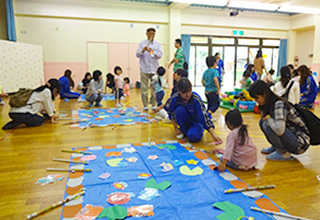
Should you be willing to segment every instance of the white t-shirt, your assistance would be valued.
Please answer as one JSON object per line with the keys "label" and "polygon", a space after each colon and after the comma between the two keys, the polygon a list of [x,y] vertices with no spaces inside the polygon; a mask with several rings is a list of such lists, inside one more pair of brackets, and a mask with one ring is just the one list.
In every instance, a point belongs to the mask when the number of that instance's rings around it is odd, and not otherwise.
{"label": "white t-shirt", "polygon": [[299,104],[300,100],[300,87],[299,83],[295,82],[292,80],[290,80],[285,89],[284,87],[283,87],[280,81],[275,84],[271,89],[274,93],[281,97],[281,96],[285,94],[287,90],[291,83],[292,82],[294,82],[292,86],[288,95],[288,101],[293,104]]}
{"label": "white t-shirt", "polygon": [[119,89],[123,89],[123,82],[122,78],[118,75],[115,75],[114,77],[115,83],[117,79],[117,84]]}
{"label": "white t-shirt", "polygon": [[38,113],[41,113],[44,109],[50,117],[54,115],[54,106],[50,89],[46,88],[43,91],[39,92],[33,92],[29,99],[27,103],[28,105],[18,108],[12,107],[9,112],[10,113],[29,113],[34,115]]}

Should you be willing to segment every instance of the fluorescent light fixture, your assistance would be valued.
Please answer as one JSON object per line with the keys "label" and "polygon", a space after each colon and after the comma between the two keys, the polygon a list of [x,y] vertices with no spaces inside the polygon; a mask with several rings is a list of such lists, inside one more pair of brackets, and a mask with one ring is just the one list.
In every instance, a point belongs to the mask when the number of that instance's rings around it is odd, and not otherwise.
{"label": "fluorescent light fixture", "polygon": [[293,6],[281,6],[278,11],[289,12],[294,13],[311,14],[320,14],[320,9],[312,8],[303,7]]}
{"label": "fluorescent light fixture", "polygon": [[170,0],[173,2],[183,3],[196,4],[208,5],[219,6],[226,6],[227,4],[227,0]]}
{"label": "fluorescent light fixture", "polygon": [[274,11],[278,9],[279,5],[275,4],[271,4],[263,3],[248,1],[231,1],[230,3],[229,1],[228,7],[235,8],[239,8],[252,9],[261,10]]}

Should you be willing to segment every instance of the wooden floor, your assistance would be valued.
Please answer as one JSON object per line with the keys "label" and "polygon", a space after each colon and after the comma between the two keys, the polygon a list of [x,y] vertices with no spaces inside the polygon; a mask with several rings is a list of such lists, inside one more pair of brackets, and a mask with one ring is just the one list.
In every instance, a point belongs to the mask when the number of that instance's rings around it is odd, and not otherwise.
{"label": "wooden floor", "polygon": [[[49,185],[42,186],[34,184],[38,179],[49,174],[46,170],[47,167],[55,167],[68,168],[68,164],[53,162],[52,157],[70,159],[70,154],[60,152],[61,149],[71,149],[72,147],[105,145],[146,142],[149,136],[153,141],[171,140],[175,139],[173,128],[167,125],[151,124],[124,126],[117,127],[114,131],[110,127],[93,129],[82,131],[78,129],[69,129],[69,126],[55,125],[46,122],[43,126],[31,128],[17,129],[13,131],[0,131],[0,144],[1,148],[0,161],[0,219],[25,219],[26,216],[55,202],[63,199],[66,180]],[[244,181],[253,186],[275,184],[277,189],[263,191],[269,198],[291,214],[320,220],[320,181],[316,178],[320,173],[320,146],[311,146],[306,153],[296,156],[294,161],[286,162],[280,162],[266,161],[266,156],[260,153],[258,155],[260,162],[261,170],[253,171],[237,171],[228,169],[234,174]],[[270,147],[258,126],[259,116],[252,113],[243,114],[244,121],[248,126],[249,133],[259,150],[263,147]],[[216,119],[216,132],[225,141],[228,131],[224,123],[224,116],[227,111],[220,108],[215,115]],[[58,112],[67,111],[69,118],[73,108],[87,105],[87,103],[79,103],[75,100],[68,102],[56,100],[55,105]],[[128,106],[136,105],[141,108],[140,91],[133,88]],[[0,106],[0,124],[1,128],[9,119],[8,114],[8,100],[5,100],[6,106]],[[56,208],[37,219],[60,219],[61,208]],[[201,142],[193,145],[205,149],[209,149],[208,143],[213,142],[207,132]],[[114,100],[101,103],[106,107],[114,106]],[[318,105],[315,110],[316,114],[320,117],[320,108]],[[225,148],[223,144],[216,148]],[[213,159],[217,161],[214,156],[210,155]]]}

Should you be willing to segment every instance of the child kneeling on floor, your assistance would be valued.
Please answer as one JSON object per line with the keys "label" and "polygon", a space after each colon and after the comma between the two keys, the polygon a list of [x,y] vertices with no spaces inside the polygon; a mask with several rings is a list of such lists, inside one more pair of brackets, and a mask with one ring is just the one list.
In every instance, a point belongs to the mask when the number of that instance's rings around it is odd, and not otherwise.
{"label": "child kneeling on floor", "polygon": [[226,114],[225,119],[227,126],[231,131],[227,137],[225,151],[218,168],[218,170],[222,172],[226,169],[226,166],[236,169],[247,170],[254,168],[258,164],[257,157],[257,149],[250,138],[246,127],[243,123],[242,117],[240,112],[237,108],[233,110],[231,110]]}

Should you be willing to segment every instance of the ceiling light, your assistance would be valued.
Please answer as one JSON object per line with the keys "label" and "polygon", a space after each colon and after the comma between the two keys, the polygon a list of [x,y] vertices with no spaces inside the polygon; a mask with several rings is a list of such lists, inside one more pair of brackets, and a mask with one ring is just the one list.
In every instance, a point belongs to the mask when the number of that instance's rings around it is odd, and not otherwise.
{"label": "ceiling light", "polygon": [[184,3],[197,4],[207,5],[220,6],[226,6],[227,4],[227,0],[209,0],[211,1],[207,0],[172,0],[172,2]]}
{"label": "ceiling light", "polygon": [[279,5],[275,4],[271,4],[255,2],[243,1],[231,1],[230,3],[229,1],[228,7],[235,8],[241,8],[250,9],[263,10],[274,11],[278,9]]}
{"label": "ceiling light", "polygon": [[291,6],[281,6],[279,9],[279,11],[288,12],[296,13],[309,14],[320,14],[320,9],[312,8],[303,7]]}

